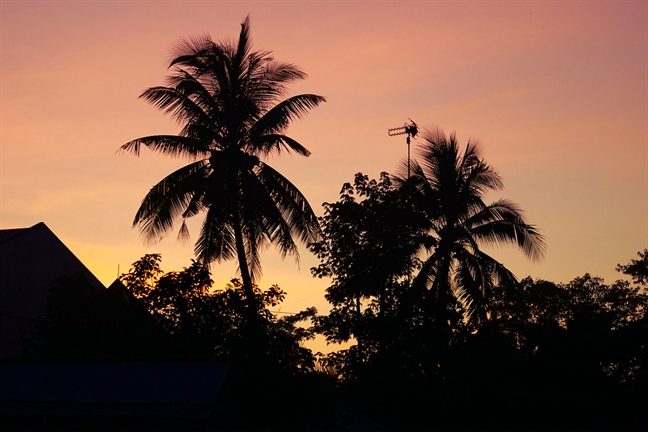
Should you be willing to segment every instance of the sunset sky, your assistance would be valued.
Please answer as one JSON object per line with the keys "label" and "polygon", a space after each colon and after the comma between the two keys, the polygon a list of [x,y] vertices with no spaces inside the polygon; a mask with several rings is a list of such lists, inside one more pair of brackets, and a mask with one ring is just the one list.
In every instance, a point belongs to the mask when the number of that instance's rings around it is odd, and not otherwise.
{"label": "sunset sky", "polygon": [[[293,125],[287,133],[313,152],[310,158],[286,155],[268,161],[303,191],[319,216],[324,202],[336,201],[342,185],[360,171],[374,178],[382,171],[393,172],[407,153],[405,137],[388,137],[387,128],[401,126],[409,117],[425,128],[437,125],[448,132],[456,131],[459,141],[480,140],[485,158],[504,179],[505,190],[488,196],[488,202],[504,197],[518,202],[549,244],[545,261],[530,264],[514,248],[489,250],[520,278],[527,275],[564,283],[587,272],[605,277],[608,283],[621,276],[613,270],[617,263],[626,263],[647,246],[647,94],[648,10],[646,1],[584,2],[445,2],[427,1],[405,2],[302,2],[10,1],[1,0],[0,92],[0,229],[28,227],[42,221],[107,285],[145,253],[162,252],[164,271],[177,270],[190,264],[194,244],[178,244],[173,233],[158,244],[147,248],[131,224],[136,210],[150,187],[187,161],[164,158],[146,151],[139,157],[116,153],[121,145],[140,136],[177,133],[179,125],[137,97],[146,88],[164,84],[171,45],[181,37],[209,33],[214,40],[237,38],[242,20],[249,14],[255,48],[273,50],[276,59],[298,64],[310,77],[292,88],[292,93],[314,93],[327,97],[327,102]],[[322,313],[329,311],[323,296],[328,281],[314,279],[309,271],[318,261],[303,247],[299,267],[290,258],[283,262],[271,248],[264,254],[262,288],[275,283],[290,292],[282,311],[297,311],[314,304]],[[236,262],[211,266],[217,288],[236,275]],[[190,227],[193,240],[197,239],[199,218]]]}

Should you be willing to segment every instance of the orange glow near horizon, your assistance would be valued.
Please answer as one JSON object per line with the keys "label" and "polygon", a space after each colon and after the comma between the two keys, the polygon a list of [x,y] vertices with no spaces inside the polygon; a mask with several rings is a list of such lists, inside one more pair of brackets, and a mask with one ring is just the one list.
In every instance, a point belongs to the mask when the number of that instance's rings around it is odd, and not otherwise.
{"label": "orange glow near horizon", "polygon": [[[255,48],[272,50],[277,59],[299,65],[310,77],[293,87],[294,92],[325,95],[328,102],[292,125],[288,133],[312,151],[310,159],[287,154],[268,161],[303,191],[318,215],[322,213],[321,203],[335,201],[342,185],[360,171],[374,178],[382,171],[393,172],[407,152],[403,138],[387,136],[387,130],[411,118],[424,127],[439,126],[449,132],[456,130],[460,143],[479,138],[485,159],[503,176],[506,190],[488,199],[504,197],[517,201],[548,240],[548,255],[542,263],[529,263],[516,250],[492,250],[516,275],[566,282],[587,272],[612,280],[621,276],[613,271],[616,263],[626,263],[647,246],[647,94],[648,10],[647,2],[473,2],[288,2],[249,3],[227,2],[0,2],[0,93],[0,229],[31,226],[42,221],[107,285],[145,253],[161,252],[165,272],[191,265],[192,244],[180,245],[172,234],[156,246],[145,247],[130,223],[148,188],[184,162],[146,153],[139,157],[115,153],[124,142],[150,134],[175,133],[179,127],[161,113],[137,98],[145,88],[163,84],[171,45],[181,37],[208,32],[215,40],[237,38],[240,23],[249,13]],[[322,313],[328,310],[322,295],[328,281],[311,278],[309,269],[318,262],[302,247],[300,268],[289,258],[283,263],[271,249],[264,254],[262,288],[277,283],[289,293],[284,311],[315,305]],[[217,287],[236,275],[235,262],[211,267]],[[195,240],[198,222],[190,226]]]}

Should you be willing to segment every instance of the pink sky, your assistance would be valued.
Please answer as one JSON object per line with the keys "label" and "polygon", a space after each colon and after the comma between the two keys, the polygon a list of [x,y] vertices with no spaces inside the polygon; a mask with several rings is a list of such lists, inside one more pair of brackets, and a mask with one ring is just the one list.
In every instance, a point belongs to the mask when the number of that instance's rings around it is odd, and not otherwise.
{"label": "pink sky", "polygon": [[[381,171],[393,172],[407,152],[404,137],[387,137],[387,128],[400,126],[409,117],[425,127],[435,125],[457,133],[459,140],[480,139],[486,160],[504,177],[505,190],[488,198],[506,197],[518,202],[549,241],[545,261],[532,265],[513,249],[492,250],[518,277],[530,276],[565,282],[588,271],[614,281],[616,263],[626,263],[647,246],[647,2],[238,2],[13,2],[1,1],[0,228],[28,227],[43,220],[106,285],[144,253],[162,252],[164,270],[175,270],[191,264],[193,245],[175,242],[175,233],[154,247],[145,247],[130,223],[139,204],[150,187],[184,162],[146,153],[139,158],[115,153],[121,144],[144,135],[177,132],[179,126],[137,97],[145,88],[163,84],[170,46],[181,37],[208,32],[215,40],[237,37],[241,22],[249,12],[256,49],[271,49],[279,60],[297,63],[310,77],[293,88],[295,93],[316,93],[329,101],[292,126],[288,133],[312,151],[312,157],[283,156],[269,162],[303,191],[319,215],[324,201],[336,201],[341,185],[359,171],[376,178]],[[276,283],[289,292],[284,311],[295,311],[315,304],[323,313],[328,310],[322,294],[328,282],[311,278],[309,269],[318,263],[304,247],[300,268],[292,261],[281,262],[272,249],[265,253],[263,287]],[[217,288],[235,275],[236,263],[212,266]]]}

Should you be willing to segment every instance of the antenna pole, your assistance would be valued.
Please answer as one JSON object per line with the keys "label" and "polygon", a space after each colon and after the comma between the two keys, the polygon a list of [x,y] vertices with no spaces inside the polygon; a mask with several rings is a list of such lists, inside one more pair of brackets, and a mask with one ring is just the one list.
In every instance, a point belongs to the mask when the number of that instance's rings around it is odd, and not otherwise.
{"label": "antenna pole", "polygon": [[[404,125],[400,127],[392,128],[388,129],[388,135],[390,136],[407,135],[406,139],[407,147],[407,180],[409,181],[411,174],[411,160],[410,153],[411,141],[411,137],[416,137],[418,133],[418,127],[416,123],[410,118],[410,123],[404,123]],[[411,288],[412,283],[411,278],[412,277],[411,270],[408,270],[408,284]],[[407,213],[406,223],[409,228],[409,213]]]}
{"label": "antenna pole", "polygon": [[413,120],[409,119],[410,123],[406,123],[401,127],[392,128],[388,129],[388,135],[391,136],[403,135],[407,135],[406,141],[408,148],[407,154],[408,162],[408,180],[409,180],[411,173],[410,149],[411,137],[415,137],[418,133],[418,126]]}
{"label": "antenna pole", "polygon": [[408,133],[407,139],[408,153],[407,158],[408,156],[408,181],[410,177],[411,165],[410,159],[411,161],[410,154],[410,136]]}

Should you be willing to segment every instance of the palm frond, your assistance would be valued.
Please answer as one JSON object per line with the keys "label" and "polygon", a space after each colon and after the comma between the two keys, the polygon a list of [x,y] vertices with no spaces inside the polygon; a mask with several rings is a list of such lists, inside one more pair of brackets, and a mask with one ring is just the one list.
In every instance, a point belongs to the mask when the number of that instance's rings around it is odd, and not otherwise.
{"label": "palm frond", "polygon": [[533,261],[543,259],[546,248],[544,238],[533,225],[527,224],[520,209],[513,203],[507,200],[499,200],[475,215],[466,222],[473,236],[482,242],[499,246],[507,244],[517,245],[525,255]]}
{"label": "palm frond", "polygon": [[178,233],[177,240],[184,244],[190,240],[190,234],[188,228],[186,224],[186,219],[183,218],[182,224],[180,228]]}
{"label": "palm frond", "polygon": [[[178,67],[173,74],[167,77],[167,87],[174,89],[192,102],[196,106],[206,114],[206,117],[191,117],[192,111],[188,111],[189,116],[185,117],[179,116],[173,117],[182,122],[183,120],[195,122],[200,121],[204,122],[212,118],[219,108],[218,98],[220,93],[219,86],[214,86],[211,80],[201,78],[196,71],[189,72]],[[188,105],[191,110],[196,109],[190,104]]]}
{"label": "palm frond", "polygon": [[255,139],[254,140],[254,144],[250,145],[256,150],[252,153],[262,156],[266,156],[272,153],[280,153],[282,149],[286,150],[288,152],[293,152],[306,157],[310,156],[311,152],[295,140],[287,136],[279,134],[268,134]]}
{"label": "palm frond", "polygon": [[303,94],[291,97],[279,103],[266,112],[250,129],[250,134],[252,142],[259,137],[270,134],[280,133],[295,119],[301,118],[311,110],[327,100],[323,97],[311,94]]}
{"label": "palm frond", "polygon": [[171,115],[173,119],[180,123],[186,121],[197,122],[207,124],[211,122],[211,118],[195,101],[178,89],[160,86],[150,88],[139,96],[165,113]]}
{"label": "palm frond", "polygon": [[[477,251],[476,254],[488,269],[488,270],[495,282],[499,285],[516,286],[518,281],[515,275],[501,263],[482,251]],[[485,295],[490,295],[491,293],[486,292]]]}
{"label": "palm frond", "polygon": [[412,281],[412,290],[419,292],[430,290],[438,275],[438,270],[439,264],[437,255],[431,254],[433,255],[424,261],[419,271]]}
{"label": "palm frond", "polygon": [[200,193],[207,175],[207,161],[201,160],[181,168],[168,176],[152,188],[143,200],[137,212],[133,222],[133,226],[139,226],[140,232],[148,243],[158,242],[164,234],[173,229],[174,220],[183,213],[194,194]]}
{"label": "palm frond", "polygon": [[486,311],[486,297],[485,293],[492,284],[492,280],[489,275],[487,269],[483,268],[478,258],[465,251],[457,255],[457,267],[454,278],[455,282],[455,294],[458,300],[463,304],[468,318],[473,322],[485,317]]}
{"label": "palm frond", "polygon": [[288,84],[298,80],[302,80],[307,78],[307,74],[296,65],[289,63],[274,61],[270,58],[266,58],[263,67],[258,78],[258,80],[269,87],[267,93],[262,91],[261,93],[273,97],[279,97],[284,94]]}
{"label": "palm frond", "polygon": [[[237,46],[235,54],[233,58],[235,64],[239,65],[243,64],[244,60],[249,54],[252,48],[252,44],[250,36],[250,19],[249,14],[241,25],[241,29]],[[240,66],[238,67],[241,69],[244,69]]]}
{"label": "palm frond", "polygon": [[201,54],[203,54],[214,47],[214,43],[208,33],[182,38],[173,44],[169,52],[172,58],[169,67],[177,65],[185,65],[199,70],[202,64],[197,65],[195,62],[201,59]]}
{"label": "palm frond", "polygon": [[242,172],[241,179],[240,213],[245,242],[245,250],[247,258],[247,263],[252,279],[255,280],[261,276],[261,267],[259,251],[268,243],[275,245],[283,258],[287,255],[294,255],[298,261],[298,251],[293,239],[291,229],[277,205],[271,194],[253,171]]}
{"label": "palm frond", "polygon": [[136,139],[125,144],[120,147],[120,151],[128,152],[136,156],[140,155],[142,145],[154,151],[171,156],[178,157],[182,156],[191,158],[204,157],[209,155],[209,147],[208,143],[194,138],[172,135],[158,135],[156,136],[149,136]]}
{"label": "palm frond", "polygon": [[264,112],[271,108],[275,103],[287,93],[288,84],[297,80],[306,78],[306,74],[296,66],[291,64],[274,61],[272,57],[267,53],[255,53],[254,58],[251,54],[250,56],[245,86],[246,94]]}
{"label": "palm frond", "polygon": [[483,197],[488,191],[495,190],[499,190],[503,189],[503,182],[500,176],[488,165],[482,160],[473,160],[469,167],[462,166],[461,173],[461,194],[465,196],[465,199],[470,199],[470,197]]}
{"label": "palm frond", "polygon": [[282,217],[288,222],[291,232],[298,237],[300,241],[306,244],[314,242],[319,240],[321,234],[319,222],[314,212],[306,198],[299,189],[277,171],[265,163],[260,163],[257,174],[261,182],[265,187],[268,193],[282,213]]}
{"label": "palm frond", "polygon": [[232,223],[231,215],[226,212],[217,206],[212,206],[208,210],[202,225],[199,237],[195,245],[194,252],[199,261],[206,264],[216,261],[220,262],[230,260],[236,256],[236,245]]}
{"label": "palm frond", "polygon": [[[244,243],[244,248],[246,256],[246,264],[247,264],[251,279],[254,282],[260,279],[262,273],[262,269],[260,255],[260,251],[265,247],[266,239],[263,225],[255,224],[255,219],[249,217],[249,212],[247,217],[244,216],[243,225]],[[248,205],[247,210],[252,210]],[[245,216],[246,212],[243,213]]]}

